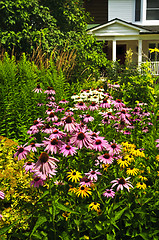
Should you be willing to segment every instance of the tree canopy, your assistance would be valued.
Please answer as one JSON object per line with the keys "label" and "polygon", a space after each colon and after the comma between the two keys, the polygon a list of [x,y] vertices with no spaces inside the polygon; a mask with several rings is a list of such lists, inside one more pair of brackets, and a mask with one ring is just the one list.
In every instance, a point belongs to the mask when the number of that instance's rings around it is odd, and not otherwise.
{"label": "tree canopy", "polygon": [[106,65],[107,60],[103,54],[101,44],[97,43],[94,37],[88,35],[86,31],[87,24],[90,20],[89,14],[84,11],[83,4],[83,0],[17,0],[7,0],[3,1],[0,1],[0,39],[1,47],[10,53],[13,49],[17,56],[21,56],[22,51],[30,55],[36,47],[40,45],[41,49],[49,54],[54,48],[61,49],[65,47],[67,41],[69,51],[75,49],[76,53],[76,64],[78,66],[72,75],[74,79],[80,78],[78,73],[84,73],[81,78],[97,73],[99,68]]}

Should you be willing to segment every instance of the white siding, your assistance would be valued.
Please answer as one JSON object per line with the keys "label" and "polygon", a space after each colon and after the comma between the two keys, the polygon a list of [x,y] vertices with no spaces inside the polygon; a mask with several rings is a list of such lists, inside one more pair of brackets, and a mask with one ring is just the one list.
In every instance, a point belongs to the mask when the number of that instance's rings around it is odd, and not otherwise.
{"label": "white siding", "polygon": [[115,18],[118,18],[128,22],[134,22],[134,11],[135,9],[134,4],[134,0],[108,0],[108,21],[109,21]]}

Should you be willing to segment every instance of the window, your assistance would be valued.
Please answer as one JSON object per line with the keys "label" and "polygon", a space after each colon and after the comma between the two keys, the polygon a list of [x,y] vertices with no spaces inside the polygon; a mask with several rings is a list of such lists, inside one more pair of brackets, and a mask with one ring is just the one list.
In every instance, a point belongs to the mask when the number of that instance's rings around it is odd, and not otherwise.
{"label": "window", "polygon": [[159,20],[159,0],[147,0],[146,16],[146,20]]}
{"label": "window", "polygon": [[141,0],[136,0],[135,3],[135,21],[140,21],[141,13]]}
{"label": "window", "polygon": [[[159,52],[155,51],[150,52],[149,50],[149,59],[152,61],[159,61]],[[149,45],[149,49],[155,49],[155,48],[159,49],[159,43],[150,43]]]}

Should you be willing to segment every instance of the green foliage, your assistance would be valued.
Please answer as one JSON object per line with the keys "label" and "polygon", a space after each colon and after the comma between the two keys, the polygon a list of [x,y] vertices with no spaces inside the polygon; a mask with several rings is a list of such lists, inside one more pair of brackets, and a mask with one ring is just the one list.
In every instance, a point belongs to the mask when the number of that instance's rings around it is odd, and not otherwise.
{"label": "green foliage", "polygon": [[56,42],[57,44],[60,33],[57,29],[56,24],[56,20],[51,16],[48,8],[43,6],[39,4],[39,1],[35,0],[28,1],[24,0],[18,1],[20,0],[13,1],[7,0],[5,1],[0,1],[0,42],[2,46],[5,50],[10,52],[14,49],[15,53],[19,56],[22,52],[31,53],[36,46],[41,44],[42,50],[49,50],[49,46]]}
{"label": "green foliage", "polygon": [[50,60],[50,69],[46,69],[42,64],[40,69],[32,62],[27,59],[25,54],[22,55],[20,61],[16,62],[15,57],[9,58],[8,54],[5,54],[4,58],[0,62],[0,100],[1,110],[0,121],[1,125],[0,134],[8,137],[14,139],[14,138],[18,139],[24,143],[27,136],[27,131],[29,127],[39,116],[39,114],[44,117],[46,107],[45,105],[37,108],[37,103],[46,103],[46,94],[33,93],[33,88],[34,90],[39,82],[42,88],[46,90],[48,86],[54,87],[56,94],[56,99],[58,102],[62,98],[67,98],[68,90],[65,88],[69,89],[69,84],[65,82],[65,78],[62,71],[57,72],[54,62]]}
{"label": "green foliage", "polygon": [[117,61],[116,63],[108,65],[107,64],[108,67],[105,73],[106,78],[107,80],[105,83],[105,88],[107,88],[107,82],[110,83],[114,84],[116,83],[120,85],[120,89],[111,92],[114,97],[119,99],[123,99],[124,101],[125,102],[131,106],[134,106],[137,101],[140,102],[150,103],[151,101],[151,94],[155,92],[154,91],[153,87],[154,87],[155,78],[151,73],[147,64],[143,64],[139,70],[136,65],[130,63],[129,65],[121,66]]}

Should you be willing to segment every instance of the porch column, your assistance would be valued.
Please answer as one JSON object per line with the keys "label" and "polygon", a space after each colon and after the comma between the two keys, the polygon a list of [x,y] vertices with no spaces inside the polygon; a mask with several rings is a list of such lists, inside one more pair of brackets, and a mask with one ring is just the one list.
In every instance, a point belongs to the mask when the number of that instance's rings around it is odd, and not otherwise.
{"label": "porch column", "polygon": [[139,67],[142,62],[142,40],[138,40],[138,65]]}
{"label": "porch column", "polygon": [[116,61],[116,40],[114,39],[112,43],[112,60],[115,61]]}

